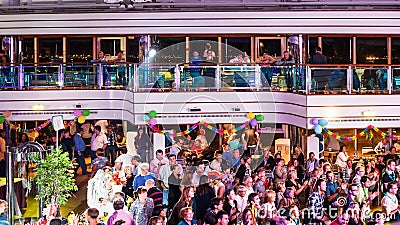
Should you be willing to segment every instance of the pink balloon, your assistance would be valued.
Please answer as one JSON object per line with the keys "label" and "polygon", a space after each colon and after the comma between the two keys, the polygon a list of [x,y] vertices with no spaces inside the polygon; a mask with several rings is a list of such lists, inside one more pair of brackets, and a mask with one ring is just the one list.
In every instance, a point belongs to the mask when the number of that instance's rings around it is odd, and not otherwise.
{"label": "pink balloon", "polygon": [[157,122],[155,118],[151,118],[149,121],[150,125],[156,125],[157,123]]}
{"label": "pink balloon", "polygon": [[7,118],[11,116],[11,111],[7,110],[5,111],[4,111],[3,115],[6,119]]}
{"label": "pink balloon", "polygon": [[82,110],[74,110],[74,116],[78,117],[82,115]]}

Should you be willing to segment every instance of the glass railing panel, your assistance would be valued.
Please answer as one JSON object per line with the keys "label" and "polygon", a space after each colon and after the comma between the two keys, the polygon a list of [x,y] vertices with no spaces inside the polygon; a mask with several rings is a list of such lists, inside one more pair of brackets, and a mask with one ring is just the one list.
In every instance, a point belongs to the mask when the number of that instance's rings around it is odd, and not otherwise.
{"label": "glass railing panel", "polygon": [[175,66],[171,65],[165,66],[156,66],[152,65],[146,66],[142,65],[137,69],[138,83],[138,87],[141,92],[156,90],[171,90],[174,88],[174,84],[175,78],[174,79]]}
{"label": "glass railing panel", "polygon": [[358,91],[362,94],[381,93],[386,93],[388,92],[387,88],[387,84],[388,74],[387,68],[381,67],[355,67],[353,70],[353,90]]}
{"label": "glass railing panel", "polygon": [[400,93],[400,67],[393,67],[392,70],[392,88],[393,92],[391,93],[398,94]]}
{"label": "glass railing panel", "polygon": [[310,94],[339,94],[348,93],[347,86],[347,67],[311,67],[311,77]]}
{"label": "glass railing panel", "polygon": [[47,65],[31,66],[25,65],[24,68],[24,86],[27,87],[57,87],[59,86],[58,79],[58,65]]}
{"label": "glass railing panel", "polygon": [[114,65],[108,64],[102,64],[103,74],[103,86],[109,87],[113,87],[117,86],[121,87],[122,86],[127,86],[129,82],[128,71],[127,65],[125,64],[112,64]]}
{"label": "glass railing panel", "polygon": [[1,66],[0,69],[0,88],[16,88],[18,85],[18,70],[19,68],[15,66]]}
{"label": "glass railing panel", "polygon": [[249,66],[225,65],[220,67],[221,89],[232,90],[255,90],[260,87],[260,78],[256,76],[257,70],[256,66]]}
{"label": "glass railing panel", "polygon": [[293,66],[292,65],[291,70],[293,81],[293,92],[305,94],[306,92],[306,68],[303,66]]}
{"label": "glass railing panel", "polygon": [[180,66],[180,91],[195,91],[200,89],[207,90],[217,90],[216,78],[216,74],[218,71],[217,66],[211,65],[209,66]]}
{"label": "glass railing panel", "polygon": [[92,65],[84,64],[75,64],[73,65],[66,65],[64,68],[64,86],[67,87],[92,87],[97,86],[97,79],[96,66]]}

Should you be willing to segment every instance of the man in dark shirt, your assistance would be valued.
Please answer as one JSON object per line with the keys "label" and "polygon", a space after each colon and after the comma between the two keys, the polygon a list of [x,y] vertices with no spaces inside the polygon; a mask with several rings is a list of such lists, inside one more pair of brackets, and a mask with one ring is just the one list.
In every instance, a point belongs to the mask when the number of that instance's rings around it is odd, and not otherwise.
{"label": "man in dark shirt", "polygon": [[322,50],[319,46],[315,48],[315,54],[313,55],[312,62],[314,64],[325,64],[327,63],[327,59],[325,55],[322,54]]}
{"label": "man in dark shirt", "polygon": [[386,192],[387,192],[387,186],[389,182],[396,182],[398,181],[397,176],[398,175],[396,171],[396,164],[394,160],[389,159],[387,162],[387,165],[385,173],[382,175],[383,191]]}

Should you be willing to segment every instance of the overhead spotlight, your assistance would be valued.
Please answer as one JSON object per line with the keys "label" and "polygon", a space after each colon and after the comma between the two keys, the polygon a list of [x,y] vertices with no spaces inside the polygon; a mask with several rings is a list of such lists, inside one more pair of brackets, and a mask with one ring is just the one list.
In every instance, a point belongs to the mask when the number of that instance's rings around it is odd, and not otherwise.
{"label": "overhead spotlight", "polygon": [[240,107],[238,106],[234,107],[231,109],[235,112],[239,112],[240,111]]}
{"label": "overhead spotlight", "polygon": [[155,48],[151,48],[148,54],[150,58],[151,57],[154,57],[156,55],[157,51]]}
{"label": "overhead spotlight", "polygon": [[200,112],[201,110],[201,108],[194,107],[192,108],[188,108],[188,111],[191,112]]}

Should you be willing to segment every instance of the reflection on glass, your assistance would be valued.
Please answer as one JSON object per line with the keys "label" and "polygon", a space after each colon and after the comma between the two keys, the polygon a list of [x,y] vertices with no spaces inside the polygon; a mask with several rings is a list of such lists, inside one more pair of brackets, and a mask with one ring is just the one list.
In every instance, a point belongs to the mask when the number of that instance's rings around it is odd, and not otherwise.
{"label": "reflection on glass", "polygon": [[359,38],[359,36],[356,40],[357,58],[357,63],[360,64],[386,64],[388,63],[387,56],[387,40],[385,37],[379,38]]}

